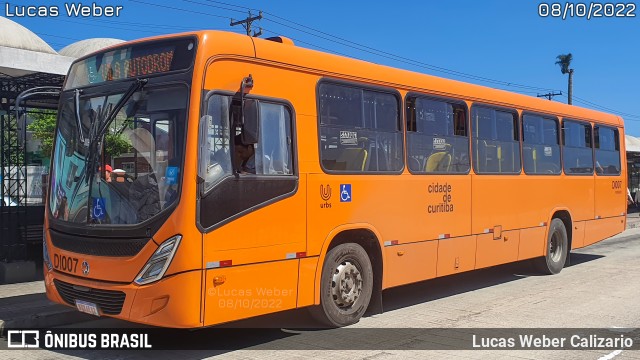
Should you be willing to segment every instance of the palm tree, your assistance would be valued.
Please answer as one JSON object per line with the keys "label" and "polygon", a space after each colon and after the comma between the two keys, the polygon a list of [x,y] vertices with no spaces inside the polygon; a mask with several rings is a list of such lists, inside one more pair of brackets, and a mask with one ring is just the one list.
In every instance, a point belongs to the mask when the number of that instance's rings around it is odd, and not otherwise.
{"label": "palm tree", "polygon": [[572,105],[572,95],[573,79],[573,75],[574,69],[571,69],[570,66],[572,59],[572,53],[562,54],[557,56],[557,61],[554,63],[560,66],[562,74],[569,74],[568,83],[568,104]]}

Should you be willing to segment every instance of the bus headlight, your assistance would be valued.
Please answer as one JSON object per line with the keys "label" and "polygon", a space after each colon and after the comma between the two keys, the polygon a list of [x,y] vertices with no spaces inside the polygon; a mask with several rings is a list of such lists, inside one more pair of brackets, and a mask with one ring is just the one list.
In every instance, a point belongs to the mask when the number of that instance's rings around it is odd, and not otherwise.
{"label": "bus headlight", "polygon": [[155,252],[147,262],[140,273],[137,276],[134,282],[139,285],[147,284],[161,279],[165,273],[173,258],[179,245],[181,239],[181,235],[177,235],[162,243],[161,245]]}
{"label": "bus headlight", "polygon": [[48,252],[48,248],[46,238],[46,229],[43,228],[43,259],[45,264],[49,271],[52,270],[52,265],[50,261],[50,257]]}

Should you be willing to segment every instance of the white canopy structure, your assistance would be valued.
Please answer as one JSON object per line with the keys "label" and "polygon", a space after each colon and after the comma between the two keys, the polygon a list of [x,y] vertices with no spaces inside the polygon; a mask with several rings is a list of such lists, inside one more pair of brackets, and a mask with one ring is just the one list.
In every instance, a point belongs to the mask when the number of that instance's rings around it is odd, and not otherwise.
{"label": "white canopy structure", "polygon": [[629,135],[625,135],[625,147],[627,152],[635,152],[640,153],[640,138],[634,137]]}
{"label": "white canopy structure", "polygon": [[124,42],[124,40],[109,38],[93,38],[79,41],[71,44],[65,47],[59,51],[59,54],[65,56],[75,58],[79,58],[97,51],[101,49],[116,45]]}
{"label": "white canopy structure", "polygon": [[74,58],[59,55],[56,51],[43,40],[31,31],[19,24],[4,17],[0,17],[0,73],[8,76],[15,77],[41,72],[50,74],[65,75],[69,67]]}

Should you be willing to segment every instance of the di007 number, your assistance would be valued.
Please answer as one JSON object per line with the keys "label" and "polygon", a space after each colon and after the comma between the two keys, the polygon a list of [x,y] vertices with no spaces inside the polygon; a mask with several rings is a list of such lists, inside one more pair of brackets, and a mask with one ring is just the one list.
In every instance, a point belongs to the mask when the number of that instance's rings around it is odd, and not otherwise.
{"label": "di007 number", "polygon": [[76,273],[77,268],[78,264],[78,259],[76,258],[64,256],[62,255],[54,254],[53,265],[55,269],[63,271],[72,273]]}

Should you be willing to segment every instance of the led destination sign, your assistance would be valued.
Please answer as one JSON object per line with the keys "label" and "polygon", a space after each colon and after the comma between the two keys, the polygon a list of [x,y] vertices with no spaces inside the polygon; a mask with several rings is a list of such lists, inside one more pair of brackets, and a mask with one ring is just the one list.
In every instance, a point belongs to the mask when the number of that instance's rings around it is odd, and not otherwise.
{"label": "led destination sign", "polygon": [[171,64],[174,54],[174,50],[167,50],[159,53],[153,53],[132,58],[113,58],[112,61],[108,61],[100,67],[100,72],[102,77],[102,81],[108,81],[139,77],[140,76],[146,76],[159,73],[171,71]]}
{"label": "led destination sign", "polygon": [[195,41],[191,39],[176,40],[139,44],[132,46],[117,49],[91,56],[73,64],[70,70],[68,78],[65,84],[65,90],[90,85],[94,85],[106,82],[157,75],[173,71],[188,69],[193,62],[195,51]]}

